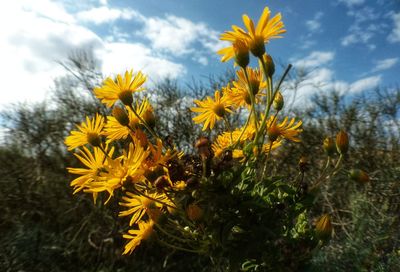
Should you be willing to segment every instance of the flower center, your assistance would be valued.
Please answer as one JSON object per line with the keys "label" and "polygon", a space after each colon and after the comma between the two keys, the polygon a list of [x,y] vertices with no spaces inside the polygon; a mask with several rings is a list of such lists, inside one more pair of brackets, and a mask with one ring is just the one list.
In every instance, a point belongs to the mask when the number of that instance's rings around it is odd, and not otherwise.
{"label": "flower center", "polygon": [[133,102],[132,91],[128,91],[130,90],[126,91],[121,91],[118,95],[118,97],[124,105],[128,105],[128,106],[132,105]]}
{"label": "flower center", "polygon": [[253,40],[250,43],[250,50],[254,56],[259,58],[263,56],[265,52],[264,38],[261,36],[255,36]]}
{"label": "flower center", "polygon": [[223,104],[216,104],[213,109],[214,113],[218,116],[222,118],[223,117],[224,117],[226,110],[225,112],[225,108]]}
{"label": "flower center", "polygon": [[97,134],[99,133],[94,132],[90,132],[88,133],[87,134],[87,140],[89,144],[92,144],[90,145],[97,147],[95,146],[100,146],[101,142],[101,139],[99,135]]}

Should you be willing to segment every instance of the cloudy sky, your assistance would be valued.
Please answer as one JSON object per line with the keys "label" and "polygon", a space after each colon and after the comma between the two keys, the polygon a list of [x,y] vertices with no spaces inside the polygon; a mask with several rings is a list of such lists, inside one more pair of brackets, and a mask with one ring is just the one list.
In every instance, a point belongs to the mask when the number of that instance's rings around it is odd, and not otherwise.
{"label": "cloudy sky", "polygon": [[24,101],[40,101],[46,96],[54,78],[66,73],[57,61],[65,60],[74,50],[91,47],[100,61],[102,72],[107,76],[129,69],[142,70],[148,74],[151,82],[167,77],[175,78],[182,83],[189,82],[193,77],[200,80],[212,74],[221,73],[231,67],[233,63],[220,63],[216,51],[224,45],[218,38],[220,33],[231,28],[232,24],[242,25],[241,16],[245,12],[256,21],[267,4],[273,13],[281,12],[287,31],[282,39],[273,40],[267,47],[267,51],[281,63],[292,62],[297,69],[304,68],[311,72],[305,84],[300,90],[300,96],[307,96],[319,90],[308,86],[318,84],[326,91],[333,87],[357,93],[379,86],[396,86],[399,82],[400,60],[400,1],[396,0],[289,0],[285,1],[235,0],[137,0],[133,1],[113,0],[16,0],[3,2],[0,11],[0,72],[2,79],[2,87],[0,91],[0,109],[11,102]]}

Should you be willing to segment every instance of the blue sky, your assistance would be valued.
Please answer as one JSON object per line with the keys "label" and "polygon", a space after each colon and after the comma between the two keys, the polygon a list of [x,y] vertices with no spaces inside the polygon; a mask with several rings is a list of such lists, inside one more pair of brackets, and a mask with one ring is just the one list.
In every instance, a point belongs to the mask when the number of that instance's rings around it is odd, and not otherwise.
{"label": "blue sky", "polygon": [[[149,75],[150,84],[168,76],[176,79],[182,83],[189,82],[193,77],[200,80],[211,74],[219,74],[232,67],[232,63],[221,63],[215,51],[225,45],[218,38],[220,33],[230,29],[232,24],[242,25],[241,15],[246,13],[257,22],[264,7],[268,5],[273,15],[281,11],[287,32],[282,39],[272,40],[266,50],[280,63],[293,63],[297,70],[305,69],[310,72],[298,91],[299,97],[306,99],[318,91],[328,91],[334,88],[348,92],[359,93],[378,86],[394,86],[399,83],[400,59],[400,1],[380,0],[319,0],[255,1],[165,0],[139,0],[133,1],[111,0],[30,0],[6,1],[0,12],[1,31],[0,36],[1,59],[0,70],[3,80],[3,87],[0,93],[0,107],[19,101],[40,101],[45,97],[52,85],[53,79],[66,73],[57,62],[64,60],[74,50],[91,47],[100,61],[102,72],[106,76],[121,72],[127,69],[142,70]],[[292,85],[288,82],[285,91],[290,95]]]}

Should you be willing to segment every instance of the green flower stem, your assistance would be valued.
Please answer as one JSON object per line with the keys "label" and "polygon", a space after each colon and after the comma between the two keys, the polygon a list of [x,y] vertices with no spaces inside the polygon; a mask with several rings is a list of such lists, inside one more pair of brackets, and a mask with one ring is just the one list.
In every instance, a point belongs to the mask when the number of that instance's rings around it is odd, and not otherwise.
{"label": "green flower stem", "polygon": [[239,135],[238,139],[234,145],[233,146],[234,149],[240,142],[241,138],[242,137],[244,133],[247,128],[248,125],[250,121],[252,112],[250,112],[250,113],[242,130],[240,135]]}
{"label": "green flower stem", "polygon": [[104,163],[106,159],[107,158],[112,159],[106,151],[100,144],[98,147],[105,155],[105,156],[102,163]]}
{"label": "green flower stem", "polygon": [[232,145],[233,143],[232,128],[228,119],[225,115],[224,118],[223,118],[225,122],[227,129],[230,133],[230,144]]}
{"label": "green flower stem", "polygon": [[164,229],[157,223],[155,223],[156,226],[158,230],[159,230],[164,234],[175,240],[185,243],[191,242],[190,240],[184,239],[176,236],[170,233]]}
{"label": "green flower stem", "polygon": [[170,244],[164,241],[159,239],[158,241],[163,245],[174,249],[177,250],[179,250],[191,253],[199,254],[203,254],[203,252],[198,250],[187,249],[179,246],[173,245]]}
{"label": "green flower stem", "polygon": [[[260,131],[264,130],[265,128],[267,119],[273,102],[276,95],[283,81],[287,75],[293,65],[289,64],[277,85],[270,100],[267,102],[269,102],[265,110],[264,117],[261,124],[260,130],[256,134],[255,140],[256,144],[260,135]],[[272,79],[271,81],[271,88],[272,86]],[[262,61],[261,59],[262,63],[264,63],[263,59]],[[267,78],[268,75],[265,74]]]}

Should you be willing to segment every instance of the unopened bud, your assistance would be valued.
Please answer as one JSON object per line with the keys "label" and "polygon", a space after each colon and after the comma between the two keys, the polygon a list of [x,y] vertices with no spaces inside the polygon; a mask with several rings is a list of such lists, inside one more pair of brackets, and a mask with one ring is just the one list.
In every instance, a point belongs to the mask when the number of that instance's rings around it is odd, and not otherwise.
{"label": "unopened bud", "polygon": [[280,91],[277,91],[277,92],[274,99],[273,104],[273,106],[276,111],[280,111],[283,108],[284,104],[284,99]]}
{"label": "unopened bud", "polygon": [[201,157],[206,158],[210,158],[212,153],[211,151],[211,147],[209,139],[205,137],[202,137],[198,139],[195,145],[195,146],[198,150],[199,153]]}
{"label": "unopened bud", "polygon": [[299,161],[298,164],[299,170],[303,173],[307,171],[309,167],[309,164],[307,158],[304,156],[302,156]]}
{"label": "unopened bud", "polygon": [[317,237],[321,240],[327,240],[331,237],[333,229],[331,222],[330,216],[328,214],[324,214],[326,215],[321,216],[316,225],[315,229]]}
{"label": "unopened bud", "polygon": [[348,134],[344,131],[342,130],[337,134],[336,139],[336,143],[337,151],[342,155],[347,153],[349,146],[349,141]]}
{"label": "unopened bud", "polygon": [[123,126],[128,126],[130,121],[128,116],[125,110],[117,106],[115,106],[112,111],[112,114],[119,123]]}
{"label": "unopened bud", "polygon": [[186,211],[188,218],[193,221],[197,221],[201,220],[204,214],[203,208],[202,210],[198,205],[194,204],[190,204],[187,208]]}
{"label": "unopened bud", "polygon": [[271,56],[267,54],[264,54],[263,57],[262,56],[265,65],[265,69],[266,73],[269,77],[272,77],[275,72],[275,65],[273,60]]}
{"label": "unopened bud", "polygon": [[349,177],[353,180],[360,183],[368,183],[370,180],[369,176],[365,171],[358,169],[351,169],[349,173]]}
{"label": "unopened bud", "polygon": [[328,137],[324,139],[323,144],[323,148],[327,155],[329,156],[333,156],[336,151],[335,144],[335,143],[333,139],[334,138]]}

